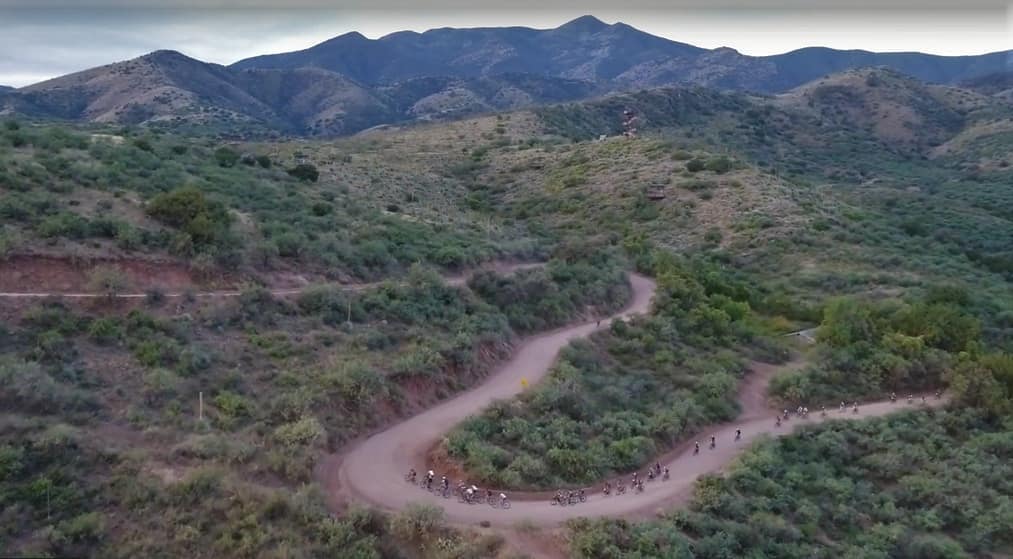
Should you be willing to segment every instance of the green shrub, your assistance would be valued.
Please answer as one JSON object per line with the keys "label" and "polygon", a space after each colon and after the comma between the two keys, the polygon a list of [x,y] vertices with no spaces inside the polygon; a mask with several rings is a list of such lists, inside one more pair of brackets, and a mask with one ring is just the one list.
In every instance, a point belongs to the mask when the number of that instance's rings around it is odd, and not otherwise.
{"label": "green shrub", "polygon": [[403,541],[417,545],[433,540],[445,530],[445,514],[441,508],[432,505],[416,503],[411,503],[398,513],[390,518],[390,530],[393,535]]}
{"label": "green shrub", "polygon": [[291,176],[296,178],[304,182],[316,182],[319,177],[319,172],[315,166],[307,163],[303,163],[287,170],[287,173]]}
{"label": "green shrub", "polygon": [[695,158],[688,161],[685,166],[687,171],[694,173],[702,171],[706,168],[706,164],[704,160],[697,158]]}
{"label": "green shrub", "polygon": [[720,174],[726,173],[732,169],[732,161],[726,156],[716,156],[708,159],[705,164],[705,169]]}
{"label": "green shrub", "polygon": [[214,151],[214,157],[220,167],[234,167],[240,158],[239,154],[233,150],[227,147],[220,147]]}

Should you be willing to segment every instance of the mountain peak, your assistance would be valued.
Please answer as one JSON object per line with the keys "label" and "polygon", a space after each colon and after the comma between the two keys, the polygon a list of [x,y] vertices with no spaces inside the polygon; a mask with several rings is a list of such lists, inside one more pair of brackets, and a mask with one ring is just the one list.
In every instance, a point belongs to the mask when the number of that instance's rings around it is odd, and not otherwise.
{"label": "mountain peak", "polygon": [[357,31],[351,31],[335,37],[323,43],[324,44],[331,44],[335,43],[346,44],[361,44],[371,42],[368,38]]}
{"label": "mountain peak", "polygon": [[141,59],[148,60],[157,63],[184,62],[200,62],[181,53],[174,50],[163,49],[154,51],[142,56]]}
{"label": "mountain peak", "polygon": [[558,27],[557,30],[564,30],[578,32],[584,32],[591,33],[600,31],[609,27],[609,25],[601,20],[591,15],[584,15],[568,22]]}

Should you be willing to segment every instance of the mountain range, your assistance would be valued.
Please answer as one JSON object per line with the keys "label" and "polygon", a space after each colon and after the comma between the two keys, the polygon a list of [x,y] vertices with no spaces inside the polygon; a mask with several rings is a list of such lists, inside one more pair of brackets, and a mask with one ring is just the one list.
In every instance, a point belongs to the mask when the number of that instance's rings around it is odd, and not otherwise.
{"label": "mountain range", "polygon": [[654,36],[622,23],[608,24],[588,15],[553,29],[541,30],[520,27],[460,29],[442,28],[419,33],[404,31],[373,40],[350,32],[301,51],[248,58],[229,66],[206,63],[172,51],[157,51],[144,56],[64,76],[12,91],[0,90],[0,112],[82,121],[206,126],[238,134],[252,130],[295,135],[341,135],[382,124],[442,118],[599,96],[610,93],[674,85],[692,85],[760,93],[781,93],[837,71],[870,66],[883,66],[931,83],[950,84],[980,80],[989,87],[1007,89],[1013,51],[973,56],[947,57],[916,53],[882,53],[806,48],[775,56],[751,57],[729,48],[706,49]]}

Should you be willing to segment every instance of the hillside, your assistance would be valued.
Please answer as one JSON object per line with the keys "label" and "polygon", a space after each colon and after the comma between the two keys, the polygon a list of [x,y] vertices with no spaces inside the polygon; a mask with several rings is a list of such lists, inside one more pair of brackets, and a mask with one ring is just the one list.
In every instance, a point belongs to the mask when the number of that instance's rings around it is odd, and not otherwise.
{"label": "hillside", "polygon": [[9,92],[0,103],[6,113],[99,123],[144,124],[175,128],[214,130],[235,134],[347,135],[372,126],[406,121],[439,119],[587,97],[596,91],[595,85],[585,81],[529,75],[504,75],[469,78],[422,77],[391,85],[365,87],[343,75],[318,68],[236,70],[202,62],[171,51],[159,51],[141,57],[66,76]]}
{"label": "hillside", "polygon": [[[305,50],[244,59],[228,67],[205,63],[172,51],[157,51],[139,58],[87,70],[0,94],[0,113],[86,122],[153,125],[191,131],[218,132],[230,137],[327,136],[348,135],[373,126],[451,118],[596,97],[613,93],[672,86],[699,86],[718,91],[784,93],[849,69],[883,67],[931,84],[994,82],[989,94],[1001,98],[1009,88],[994,91],[1006,66],[1007,52],[961,57],[807,48],[775,56],[751,57],[729,48],[704,49],[647,34],[623,23],[608,24],[587,15],[553,29],[508,28],[434,29],[423,33],[399,32],[373,40],[356,33],[345,34]],[[856,100],[829,96],[829,87],[813,93],[828,110],[844,116]],[[903,136],[904,116],[897,122],[878,125],[885,133]],[[898,77],[882,90],[906,82]],[[934,141],[935,131],[921,140]]]}
{"label": "hillside", "polygon": [[962,87],[979,92],[983,94],[998,97],[1009,101],[1013,101],[1013,72],[1006,72],[993,73],[967,80],[961,83]]}
{"label": "hillside", "polygon": [[965,123],[962,115],[947,104],[947,99],[935,96],[927,85],[912,78],[887,69],[862,69],[847,71],[829,76],[801,86],[779,97],[779,101],[797,110],[810,112],[824,124],[871,130],[876,137],[885,143],[916,150],[940,144],[961,129]]}
{"label": "hillside", "polygon": [[287,69],[302,67],[319,67],[347,75],[363,83],[392,83],[423,76],[448,75],[459,77],[487,76],[507,72],[591,80],[612,91],[681,84],[764,92],[782,92],[828,74],[859,67],[885,66],[932,83],[952,83],[1006,69],[1007,53],[995,53],[978,56],[949,57],[912,53],[877,53],[865,51],[843,51],[826,48],[806,48],[779,55],[756,57],[743,55],[730,48],[705,49],[647,34],[623,23],[607,24],[591,16],[584,16],[553,29],[510,28],[434,29],[423,33],[398,32],[373,40],[352,32],[300,51],[247,58],[232,65],[239,69],[260,68]]}
{"label": "hillside", "polygon": [[[824,324],[796,367],[772,384],[784,405],[881,397],[890,391],[950,388],[957,409],[844,426],[833,422],[747,450],[725,479],[703,478],[689,507],[649,521],[576,522],[558,547],[576,557],[737,556],[824,552],[922,557],[1001,552],[1010,546],[1001,522],[977,523],[1005,513],[1012,360],[1000,352],[1013,349],[1013,227],[1008,104],[993,96],[957,87],[930,85],[886,69],[842,72],[772,97],[681,85],[480,116],[376,127],[345,138],[237,142],[115,122],[121,93],[155,80],[170,102],[155,122],[177,109],[199,123],[207,107],[252,101],[259,111],[235,114],[243,125],[281,121],[310,130],[350,130],[367,124],[354,114],[451,115],[595,90],[588,81],[522,77],[421,78],[375,87],[321,68],[236,70],[162,53],[129,66],[76,77],[32,98],[57,110],[110,116],[83,126],[4,117],[0,135],[0,404],[0,552],[19,555],[245,557],[353,556],[387,559],[512,558],[509,544],[553,536],[526,524],[501,536],[447,527],[438,509],[412,506],[393,514],[357,507],[329,475],[353,443],[480,384],[531,334],[558,335],[564,323],[589,332],[628,301],[630,269],[653,275],[658,288],[650,315],[614,322],[563,350],[564,360],[523,398],[482,412],[463,438],[447,430],[449,458],[505,484],[601,481],[596,475],[639,468],[720,418],[736,417],[735,388],[756,363],[784,360],[789,332]],[[779,506],[755,485],[757,470],[793,497]],[[966,474],[976,462],[992,468],[987,489]],[[924,510],[926,487],[957,487]],[[403,464],[386,464],[398,473],[375,481],[401,491]],[[852,507],[825,500],[827,479]],[[636,117],[636,137],[620,135],[629,116]],[[499,510],[476,506],[476,524]]]}

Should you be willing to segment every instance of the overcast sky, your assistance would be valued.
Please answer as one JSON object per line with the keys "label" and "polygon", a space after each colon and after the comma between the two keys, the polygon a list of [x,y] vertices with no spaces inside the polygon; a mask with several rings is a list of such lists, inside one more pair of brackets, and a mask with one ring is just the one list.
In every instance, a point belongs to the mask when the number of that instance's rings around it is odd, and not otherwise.
{"label": "overcast sky", "polygon": [[174,49],[201,60],[226,64],[254,55],[299,50],[348,31],[358,31],[373,39],[398,30],[422,31],[435,27],[524,26],[547,29],[588,13],[610,23],[621,21],[656,35],[708,48],[728,46],[750,55],[776,54],[809,45],[884,51],[919,51],[945,55],[974,54],[1013,49],[1013,4],[991,0],[965,0],[958,11],[950,0],[928,0],[923,2],[815,0],[641,0],[583,2],[581,8],[555,7],[557,0],[511,0],[509,9],[481,8],[483,0],[445,0],[441,3],[404,0],[297,0],[286,2],[259,0],[0,0],[0,84],[21,86],[82,69],[134,57],[158,49]]}

